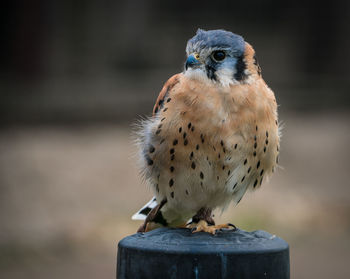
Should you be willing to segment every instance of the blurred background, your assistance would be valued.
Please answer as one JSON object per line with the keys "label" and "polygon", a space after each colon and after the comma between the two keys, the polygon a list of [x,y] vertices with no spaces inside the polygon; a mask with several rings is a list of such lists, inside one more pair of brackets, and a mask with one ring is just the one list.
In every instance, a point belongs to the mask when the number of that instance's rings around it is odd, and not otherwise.
{"label": "blurred background", "polygon": [[223,28],[242,35],[256,50],[264,79],[275,92],[279,107],[280,118],[284,124],[280,163],[282,167],[260,191],[246,195],[238,207],[231,207],[223,215],[217,214],[219,221],[229,220],[244,230],[263,229],[284,238],[290,245],[292,278],[349,278],[350,222],[349,144],[350,140],[350,50],[350,2],[338,0],[328,1],[203,1],[118,1],[16,0],[2,1],[0,11],[0,126],[0,278],[111,278],[115,276],[117,243],[122,238],[135,232],[140,224],[129,219],[151,196],[151,192],[141,183],[136,167],[130,125],[142,115],[149,115],[163,83],[173,74],[182,71],[185,58],[185,45],[199,27],[205,29]]}

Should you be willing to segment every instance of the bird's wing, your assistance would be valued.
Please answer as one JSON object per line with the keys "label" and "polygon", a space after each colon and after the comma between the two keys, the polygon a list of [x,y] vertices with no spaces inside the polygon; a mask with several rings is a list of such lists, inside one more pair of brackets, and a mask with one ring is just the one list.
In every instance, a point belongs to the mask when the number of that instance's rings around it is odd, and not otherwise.
{"label": "bird's wing", "polygon": [[167,97],[169,92],[179,81],[182,75],[181,73],[173,76],[165,83],[161,91],[160,92],[153,109],[153,115],[155,115],[163,106],[166,101],[166,97]]}

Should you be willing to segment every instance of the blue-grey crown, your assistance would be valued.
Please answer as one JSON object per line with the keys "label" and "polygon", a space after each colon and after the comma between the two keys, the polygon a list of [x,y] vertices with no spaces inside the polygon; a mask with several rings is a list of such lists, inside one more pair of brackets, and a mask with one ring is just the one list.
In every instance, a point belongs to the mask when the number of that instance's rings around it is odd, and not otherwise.
{"label": "blue-grey crown", "polygon": [[243,37],[228,31],[222,30],[212,30],[206,31],[198,28],[196,35],[188,41],[186,49],[188,53],[193,51],[194,49],[213,48],[229,48],[235,55],[239,56],[243,55],[245,48],[245,42]]}

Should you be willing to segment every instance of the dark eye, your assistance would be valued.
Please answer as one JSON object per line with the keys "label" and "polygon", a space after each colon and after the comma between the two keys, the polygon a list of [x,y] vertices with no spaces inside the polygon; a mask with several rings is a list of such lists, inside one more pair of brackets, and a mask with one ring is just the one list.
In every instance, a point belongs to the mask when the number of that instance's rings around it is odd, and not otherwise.
{"label": "dark eye", "polygon": [[215,51],[215,53],[214,51],[212,55],[214,59],[214,60],[219,61],[221,61],[225,59],[226,55],[224,51]]}

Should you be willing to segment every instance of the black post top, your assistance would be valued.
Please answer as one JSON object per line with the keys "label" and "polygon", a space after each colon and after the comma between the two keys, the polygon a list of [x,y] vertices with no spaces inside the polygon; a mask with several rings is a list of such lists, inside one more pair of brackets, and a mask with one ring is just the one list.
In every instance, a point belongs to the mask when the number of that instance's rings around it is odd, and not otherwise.
{"label": "black post top", "polygon": [[129,236],[119,242],[118,247],[117,279],[127,278],[179,278],[183,279],[190,278],[265,278],[276,278],[280,279],[289,278],[289,246],[284,240],[280,238],[263,231],[247,232],[239,229],[235,231],[229,230],[218,231],[216,235],[201,232],[192,234],[189,229],[178,229],[162,228],[144,234],[140,233]]}

